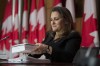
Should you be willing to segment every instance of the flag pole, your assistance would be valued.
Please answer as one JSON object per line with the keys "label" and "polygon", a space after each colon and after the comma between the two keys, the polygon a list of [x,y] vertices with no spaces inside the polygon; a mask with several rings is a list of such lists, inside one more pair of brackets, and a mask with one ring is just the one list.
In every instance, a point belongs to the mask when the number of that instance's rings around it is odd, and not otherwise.
{"label": "flag pole", "polygon": [[14,18],[15,12],[15,4],[16,0],[11,0],[13,1],[12,4],[12,24],[14,22]]}
{"label": "flag pole", "polygon": [[21,36],[20,38],[21,34],[21,27],[22,21],[21,23],[22,19],[21,15],[22,11],[22,0],[17,1],[19,2],[18,5],[18,11],[19,23],[19,44],[21,41]]}
{"label": "flag pole", "polygon": [[[16,0],[12,0],[12,21],[11,19],[12,23],[11,21],[12,27],[13,29],[13,26],[15,18],[14,19],[15,15],[15,6]],[[10,50],[10,54],[9,58],[13,58],[13,56],[11,52],[11,47]],[[12,41],[10,45],[12,46]],[[12,31],[13,33],[13,30]]]}

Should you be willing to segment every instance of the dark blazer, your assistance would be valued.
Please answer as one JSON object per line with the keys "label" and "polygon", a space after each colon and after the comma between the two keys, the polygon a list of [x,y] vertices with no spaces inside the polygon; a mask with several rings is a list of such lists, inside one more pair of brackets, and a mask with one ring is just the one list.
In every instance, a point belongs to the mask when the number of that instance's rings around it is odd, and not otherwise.
{"label": "dark blazer", "polygon": [[[52,54],[51,55],[46,53],[43,54],[47,57],[46,58],[51,60],[51,62],[68,62],[68,63],[73,61],[73,59],[76,53],[80,47],[81,39],[81,37],[78,32],[73,31],[68,35],[67,36],[55,41],[54,39],[53,41],[53,36],[52,38],[48,32],[46,35],[46,36],[45,40],[41,43],[46,44],[52,47]],[[41,56],[39,55],[33,55],[33,57],[37,57],[37,58]]]}

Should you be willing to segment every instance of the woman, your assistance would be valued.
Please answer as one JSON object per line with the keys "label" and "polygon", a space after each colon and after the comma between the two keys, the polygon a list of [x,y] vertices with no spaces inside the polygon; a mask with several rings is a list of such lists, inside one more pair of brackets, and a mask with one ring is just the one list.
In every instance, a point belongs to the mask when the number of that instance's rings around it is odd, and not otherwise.
{"label": "woman", "polygon": [[39,58],[43,53],[46,57],[46,58],[51,60],[51,62],[68,62],[68,63],[73,61],[73,59],[76,53],[80,46],[81,40],[81,38],[78,32],[74,31],[72,26],[73,22],[71,14],[67,8],[61,7],[54,7],[51,12],[51,19],[50,17],[51,23],[51,30],[48,32],[47,32],[45,40],[41,43],[37,43],[38,47],[35,49],[31,51],[35,53],[36,54],[32,54],[32,53],[28,56],[34,56],[32,57]]}

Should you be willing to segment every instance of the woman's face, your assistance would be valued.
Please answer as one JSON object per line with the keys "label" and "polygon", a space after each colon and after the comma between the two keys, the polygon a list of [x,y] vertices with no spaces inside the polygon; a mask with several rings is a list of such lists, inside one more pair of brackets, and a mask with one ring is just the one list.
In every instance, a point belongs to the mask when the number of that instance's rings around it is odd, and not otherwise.
{"label": "woman's face", "polygon": [[61,29],[63,25],[63,21],[62,23],[63,19],[59,13],[60,12],[55,11],[51,13],[51,27],[54,32],[59,32]]}

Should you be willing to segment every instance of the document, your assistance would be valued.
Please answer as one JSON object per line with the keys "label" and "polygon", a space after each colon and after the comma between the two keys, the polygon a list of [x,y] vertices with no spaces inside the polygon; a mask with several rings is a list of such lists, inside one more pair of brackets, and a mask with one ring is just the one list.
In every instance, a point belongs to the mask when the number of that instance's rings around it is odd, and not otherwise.
{"label": "document", "polygon": [[25,51],[29,51],[35,48],[36,48],[37,45],[25,43],[23,44],[19,44],[12,46],[11,52],[14,53],[22,52]]}
{"label": "document", "polygon": [[[28,51],[30,51],[38,47],[38,45],[25,43],[23,44],[19,44],[12,46],[11,52],[14,53],[19,53],[19,57],[18,58],[14,58],[8,59],[8,62],[11,63],[25,63],[23,62],[27,63],[26,62],[30,63],[31,60],[32,64],[34,62],[37,63],[39,62],[40,63],[44,62],[42,61],[46,62],[50,62],[50,60],[46,59],[44,55],[37,59],[38,58],[35,58],[31,57],[26,54],[23,54],[23,52]],[[34,55],[34,52],[33,53]],[[33,62],[32,62],[32,61],[33,61]]]}
{"label": "document", "polygon": [[[49,59],[38,59],[38,58],[30,57],[30,56],[25,56],[25,55],[22,56],[21,57],[15,58],[14,59],[8,59],[8,63],[50,63],[50,60]],[[23,57],[24,56],[24,57]]]}

